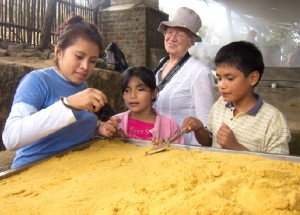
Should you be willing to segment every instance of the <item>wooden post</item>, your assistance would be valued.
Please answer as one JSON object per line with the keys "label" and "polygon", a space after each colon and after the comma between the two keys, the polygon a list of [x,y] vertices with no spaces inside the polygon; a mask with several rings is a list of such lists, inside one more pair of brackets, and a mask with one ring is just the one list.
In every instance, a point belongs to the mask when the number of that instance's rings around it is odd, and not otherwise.
{"label": "wooden post", "polygon": [[46,12],[43,22],[43,24],[41,32],[40,41],[39,50],[43,51],[43,50],[51,47],[51,29],[53,22],[55,18],[56,10],[56,0],[52,0],[48,1]]}

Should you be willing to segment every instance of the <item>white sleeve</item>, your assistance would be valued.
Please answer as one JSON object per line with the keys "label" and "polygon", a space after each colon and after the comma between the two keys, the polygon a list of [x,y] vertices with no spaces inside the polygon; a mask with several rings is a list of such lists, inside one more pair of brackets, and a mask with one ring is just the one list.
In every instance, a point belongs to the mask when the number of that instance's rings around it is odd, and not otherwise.
{"label": "white sleeve", "polygon": [[203,126],[207,126],[208,122],[208,116],[211,108],[214,103],[214,85],[215,85],[212,73],[209,71],[210,72],[206,72],[200,73],[199,77],[195,79],[195,81],[193,84],[193,88],[192,86],[193,91],[192,95],[195,107],[195,112],[196,118],[198,118],[205,125]]}
{"label": "white sleeve", "polygon": [[25,103],[17,103],[13,105],[11,111],[7,120],[5,126],[2,136],[3,142],[5,146],[8,150],[16,150],[59,130],[77,121],[71,109],[64,106],[60,100],[52,105],[46,108],[39,111],[34,107]]}

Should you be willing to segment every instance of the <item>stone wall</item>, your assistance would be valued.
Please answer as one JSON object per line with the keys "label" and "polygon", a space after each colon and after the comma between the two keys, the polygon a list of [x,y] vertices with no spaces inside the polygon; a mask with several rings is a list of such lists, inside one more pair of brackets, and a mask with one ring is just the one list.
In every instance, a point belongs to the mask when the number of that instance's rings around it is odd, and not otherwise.
{"label": "stone wall", "polygon": [[138,4],[143,3],[151,7],[158,9],[159,7],[158,0],[111,0],[111,6],[123,5],[130,4]]}
{"label": "stone wall", "polygon": [[107,8],[99,12],[99,28],[104,37],[104,45],[106,46],[111,42],[116,42],[124,53],[129,66],[147,66],[153,69],[157,65],[159,60],[165,55],[163,43],[163,35],[156,30],[160,22],[168,19],[168,15],[154,8],[146,6],[148,5],[143,3],[141,4],[137,4],[113,6]]}

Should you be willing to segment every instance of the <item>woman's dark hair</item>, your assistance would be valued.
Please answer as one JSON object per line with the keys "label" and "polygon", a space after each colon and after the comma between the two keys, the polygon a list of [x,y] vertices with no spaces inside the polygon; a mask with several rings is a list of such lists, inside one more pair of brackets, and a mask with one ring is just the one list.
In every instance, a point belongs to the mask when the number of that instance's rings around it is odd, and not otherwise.
{"label": "woman's dark hair", "polygon": [[136,77],[140,79],[144,84],[150,88],[152,92],[156,89],[156,82],[154,73],[149,68],[143,67],[130,67],[124,71],[121,75],[121,89],[123,94],[124,92],[128,86],[129,81],[134,77]]}
{"label": "woman's dark hair", "polygon": [[235,67],[243,73],[245,77],[248,77],[248,75],[255,71],[258,71],[260,75],[259,79],[257,83],[258,83],[262,76],[264,69],[264,64],[262,55],[259,49],[252,43],[244,41],[236,41],[222,47],[217,53],[214,61],[216,66],[218,67],[219,65],[224,64]]}
{"label": "woman's dark hair", "polygon": [[[83,17],[76,15],[71,15],[71,17],[67,20],[60,26],[58,28],[55,34],[57,37],[57,45],[59,46],[61,50],[64,50],[75,43],[78,38],[81,38],[86,39],[97,44],[99,48],[99,51],[103,50],[103,39],[96,26],[93,24],[84,20]],[[55,63],[57,64],[57,60]]]}

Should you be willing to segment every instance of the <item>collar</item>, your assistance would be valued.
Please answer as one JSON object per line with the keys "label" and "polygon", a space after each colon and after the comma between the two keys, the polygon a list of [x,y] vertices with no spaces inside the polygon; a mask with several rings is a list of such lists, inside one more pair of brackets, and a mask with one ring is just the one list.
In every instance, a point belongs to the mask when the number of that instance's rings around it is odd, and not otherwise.
{"label": "collar", "polygon": [[[263,104],[264,103],[262,99],[258,94],[254,94],[255,96],[258,100],[256,104],[247,112],[247,114],[252,115],[253,115],[253,116],[257,114],[258,110],[259,111]],[[231,102],[227,102],[225,105],[226,108],[230,108],[234,107],[233,103]]]}

